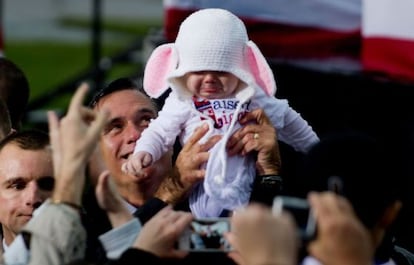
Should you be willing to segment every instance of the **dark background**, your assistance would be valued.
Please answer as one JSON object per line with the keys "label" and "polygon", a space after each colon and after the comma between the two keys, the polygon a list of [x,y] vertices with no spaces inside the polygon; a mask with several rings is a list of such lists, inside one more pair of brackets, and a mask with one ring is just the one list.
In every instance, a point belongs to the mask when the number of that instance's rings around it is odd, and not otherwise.
{"label": "dark background", "polygon": [[[414,196],[412,191],[414,171],[414,114],[412,103],[414,96],[414,85],[401,83],[377,76],[366,74],[344,74],[328,72],[315,71],[284,64],[273,64],[277,87],[276,97],[288,99],[290,105],[306,119],[320,137],[338,130],[350,129],[363,131],[377,138],[384,146],[388,152],[388,161],[394,169],[395,175],[385,179],[378,179],[378,181],[400,181],[401,195],[403,202],[403,210],[397,223],[397,243],[414,252],[414,233],[411,225],[414,221]],[[302,189],[300,178],[297,174],[298,163],[300,155],[281,143],[282,163],[285,192],[294,195]],[[373,189],[376,183],[372,183]],[[368,197],[370,191],[366,191]]]}

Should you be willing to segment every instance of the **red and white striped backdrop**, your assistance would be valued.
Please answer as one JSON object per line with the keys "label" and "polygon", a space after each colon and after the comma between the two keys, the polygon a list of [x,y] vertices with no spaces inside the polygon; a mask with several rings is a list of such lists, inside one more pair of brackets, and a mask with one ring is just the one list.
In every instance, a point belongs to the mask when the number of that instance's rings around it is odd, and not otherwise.
{"label": "red and white striped backdrop", "polygon": [[360,34],[361,22],[361,0],[258,0],[254,1],[246,0],[164,0],[165,17],[164,26],[166,36],[169,41],[174,41],[180,24],[184,18],[194,11],[203,8],[217,7],[226,9],[237,15],[245,22],[250,38],[256,43],[267,58],[272,58],[307,63],[311,62],[322,67],[329,61],[334,62],[335,66],[345,67],[350,64],[353,69],[355,65],[359,66],[359,61],[361,42]]}
{"label": "red and white striped backdrop", "polygon": [[414,0],[364,0],[363,7],[363,20],[362,29],[363,39],[362,60],[364,69],[387,74],[400,79],[405,79],[409,81],[414,81]]}
{"label": "red and white striped backdrop", "polygon": [[[195,10],[214,7],[227,9],[237,15],[245,22],[250,38],[256,43],[267,58],[288,61],[320,69],[334,70],[357,71],[365,70],[382,72],[392,76],[400,76],[414,80],[414,49],[413,45],[414,17],[407,14],[414,9],[414,0],[276,0],[164,0],[164,29],[167,40],[171,42],[175,39],[179,26],[183,19]],[[388,22],[396,27],[388,27]],[[404,26],[399,24],[404,21]]]}

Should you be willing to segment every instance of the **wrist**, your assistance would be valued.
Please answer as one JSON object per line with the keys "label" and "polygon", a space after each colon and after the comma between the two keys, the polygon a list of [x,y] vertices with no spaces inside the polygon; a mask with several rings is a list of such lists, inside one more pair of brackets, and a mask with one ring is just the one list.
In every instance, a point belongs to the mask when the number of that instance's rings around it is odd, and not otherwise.
{"label": "wrist", "polygon": [[281,163],[272,162],[266,161],[266,162],[259,160],[258,160],[256,164],[257,171],[259,175],[279,175],[281,170]]}
{"label": "wrist", "polygon": [[81,214],[82,210],[82,206],[79,204],[75,203],[71,201],[65,201],[60,199],[54,198],[52,198],[50,202],[52,204],[59,205],[63,205],[69,207],[74,210],[80,214]]}
{"label": "wrist", "polygon": [[274,150],[261,152],[259,152],[256,165],[258,171],[260,175],[271,174],[279,175],[282,164],[281,158],[278,149]]}
{"label": "wrist", "polygon": [[83,189],[85,181],[85,173],[84,169],[76,168],[78,169],[72,168],[64,168],[62,167],[60,171],[61,173],[55,178],[55,182],[56,182],[52,197],[60,200],[72,202],[78,204],[80,204],[82,196]]}
{"label": "wrist", "polygon": [[60,201],[79,205],[81,204],[82,198],[83,184],[81,185],[77,185],[70,181],[62,181],[62,179],[60,179],[56,184],[55,188],[53,192],[52,199],[54,201]]}
{"label": "wrist", "polygon": [[172,170],[171,175],[167,176],[162,182],[160,186],[154,196],[168,204],[175,205],[181,201],[186,195],[187,194],[187,190],[182,183],[178,180],[177,179],[178,173],[176,169]]}
{"label": "wrist", "polygon": [[[175,205],[181,201],[182,196],[180,191],[179,190],[175,190],[167,185],[161,185],[157,191],[154,196],[155,197],[166,203],[166,204]],[[176,188],[179,189],[179,187]]]}
{"label": "wrist", "polygon": [[280,175],[280,170],[276,168],[267,168],[269,169],[264,169],[259,171],[259,175]]}

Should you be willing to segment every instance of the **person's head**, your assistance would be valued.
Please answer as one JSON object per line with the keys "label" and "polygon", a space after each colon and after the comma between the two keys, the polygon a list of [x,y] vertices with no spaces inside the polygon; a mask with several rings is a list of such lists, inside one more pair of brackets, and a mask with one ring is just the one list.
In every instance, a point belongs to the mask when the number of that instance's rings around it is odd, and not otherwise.
{"label": "person's head", "polygon": [[10,118],[9,115],[8,110],[6,106],[3,101],[3,100],[0,99],[0,141],[5,137],[12,131]]}
{"label": "person's head", "polygon": [[53,175],[53,166],[51,149],[49,143],[49,138],[47,134],[39,131],[30,130],[13,133],[9,135],[0,142],[0,222],[2,226],[3,234],[6,244],[10,244],[21,229],[33,216],[33,211],[40,206],[42,202],[51,196],[54,182]]}
{"label": "person's head", "polygon": [[21,123],[28,103],[30,90],[28,81],[23,71],[13,62],[6,58],[0,58],[0,97],[5,103],[9,112],[10,117],[13,128],[17,130],[21,129]]}
{"label": "person's head", "polygon": [[201,98],[210,99],[214,99],[227,98],[233,96],[239,86],[239,79],[234,75],[228,72],[208,71],[200,71],[198,72],[192,72],[186,73],[183,77],[183,81],[189,92],[194,95]]}
{"label": "person's head", "polygon": [[147,128],[151,120],[157,116],[157,107],[146,94],[144,94],[137,84],[128,78],[122,78],[114,81],[98,92],[89,105],[96,110],[105,109],[109,112],[109,122],[104,128],[100,142],[101,153],[106,166],[112,175],[120,193],[128,202],[137,206],[143,203],[148,198],[153,196],[161,181],[171,167],[171,154],[166,155],[152,166],[147,169],[148,178],[144,178],[126,174],[122,172],[121,167],[133,153],[136,142],[140,137],[142,132]]}
{"label": "person's head", "polygon": [[359,219],[372,234],[374,243],[377,248],[381,242],[386,232],[396,219],[401,206],[400,193],[401,178],[393,172],[389,157],[390,156],[379,141],[362,132],[345,131],[322,137],[320,142],[313,147],[306,156],[303,170],[303,179],[310,190],[320,191],[335,190],[348,199],[352,205]]}
{"label": "person's head", "polygon": [[249,40],[245,25],[239,18],[227,10],[216,8],[209,8],[197,11],[188,16],[181,25],[175,42],[161,45],[154,50],[147,62],[144,74],[144,88],[150,96],[157,97],[161,94],[170,86],[182,97],[191,97],[195,92],[188,87],[188,75],[195,73],[225,73],[237,79],[237,83],[230,86],[225,93],[220,93],[216,96],[211,95],[217,89],[208,89],[213,92],[206,93],[209,98],[227,97],[231,95],[244,98],[252,95],[257,90],[262,89],[269,95],[274,96],[276,86],[272,71],[263,55],[255,44]]}

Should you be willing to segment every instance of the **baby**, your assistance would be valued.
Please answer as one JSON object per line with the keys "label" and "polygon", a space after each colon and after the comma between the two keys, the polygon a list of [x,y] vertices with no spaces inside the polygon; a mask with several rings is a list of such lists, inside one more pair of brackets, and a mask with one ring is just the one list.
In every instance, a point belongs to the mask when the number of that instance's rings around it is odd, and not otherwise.
{"label": "baby", "polygon": [[189,201],[191,210],[196,217],[217,217],[225,210],[233,210],[247,204],[256,172],[253,155],[241,156],[243,155],[228,156],[226,152],[226,144],[230,136],[241,127],[239,120],[245,113],[261,107],[271,120],[277,132],[278,139],[290,145],[298,151],[306,152],[319,138],[303,118],[289,106],[288,102],[274,97],[276,86],[272,71],[257,46],[249,40],[245,26],[238,17],[226,10],[211,8],[194,12],[182,22],[175,42],[161,45],[154,50],[147,63],[144,75],[144,88],[151,97],[158,97],[170,87],[172,90],[157,118],[153,120],[137,142],[133,155],[122,169],[132,174],[140,174],[142,169],[150,165],[170,149],[178,136],[181,144],[185,143],[197,127],[204,122],[209,125],[210,131],[201,141],[213,135],[221,134],[222,138],[210,151],[210,158],[206,164],[206,173],[204,182],[197,185],[190,195]]}

